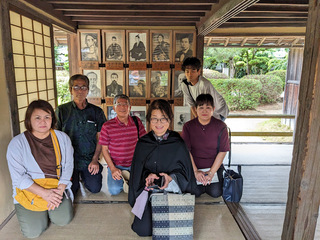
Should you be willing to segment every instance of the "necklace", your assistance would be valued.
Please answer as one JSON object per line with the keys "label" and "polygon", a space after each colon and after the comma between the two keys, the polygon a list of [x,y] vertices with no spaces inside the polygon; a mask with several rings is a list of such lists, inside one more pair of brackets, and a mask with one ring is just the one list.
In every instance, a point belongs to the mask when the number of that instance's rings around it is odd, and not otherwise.
{"label": "necklace", "polygon": [[206,130],[204,129],[206,129],[204,125],[200,124],[201,129],[204,131]]}

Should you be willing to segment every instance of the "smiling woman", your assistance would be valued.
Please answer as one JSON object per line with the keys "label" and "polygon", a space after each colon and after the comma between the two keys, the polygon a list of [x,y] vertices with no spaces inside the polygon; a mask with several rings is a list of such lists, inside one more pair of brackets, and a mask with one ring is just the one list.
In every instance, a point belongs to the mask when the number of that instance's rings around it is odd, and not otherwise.
{"label": "smiling woman", "polygon": [[[168,192],[183,193],[193,193],[195,189],[195,180],[189,153],[184,142],[178,133],[168,129],[170,124],[173,119],[173,115],[171,107],[167,100],[159,99],[152,102],[150,106],[146,117],[152,129],[148,134],[140,138],[137,144],[132,162],[130,179],[129,184],[129,202],[132,207],[135,203],[140,204],[137,199],[145,187],[150,187],[156,184],[160,177],[164,178],[163,186],[159,188]],[[141,219],[136,216],[131,228],[140,236],[150,236],[152,232],[151,209],[150,202],[148,201]]]}

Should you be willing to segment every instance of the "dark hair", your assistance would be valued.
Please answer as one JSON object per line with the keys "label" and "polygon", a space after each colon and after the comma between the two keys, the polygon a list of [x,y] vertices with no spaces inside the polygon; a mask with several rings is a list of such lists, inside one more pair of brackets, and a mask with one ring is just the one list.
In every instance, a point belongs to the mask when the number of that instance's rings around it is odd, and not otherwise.
{"label": "dark hair", "polygon": [[111,77],[114,75],[117,76],[118,79],[118,74],[117,73],[113,73],[112,72]]}
{"label": "dark hair", "polygon": [[140,37],[138,33],[135,37],[140,39]]}
{"label": "dark hair", "polygon": [[182,34],[180,37],[180,43],[182,40],[183,39],[187,38],[189,42],[190,45],[192,42],[192,37],[188,34]]}
{"label": "dark hair", "polygon": [[160,35],[159,33],[157,37],[161,36],[164,40],[164,35],[160,33]]}
{"label": "dark hair", "polygon": [[167,100],[161,99],[156,99],[158,100],[154,100],[149,107],[148,110],[146,117],[147,120],[150,124],[151,115],[153,110],[160,110],[164,115],[168,116],[168,117],[170,121],[171,122],[173,118],[173,114],[172,109],[169,102]]}
{"label": "dark hair", "polygon": [[182,71],[186,71],[184,70],[189,66],[194,69],[195,69],[199,70],[201,67],[201,63],[199,59],[195,57],[189,57],[185,59],[181,67]]}
{"label": "dark hair", "polygon": [[112,36],[112,39],[117,39],[116,36]]}
{"label": "dark hair", "polygon": [[89,90],[89,81],[88,77],[82,74],[76,74],[72,76],[71,76],[69,80],[69,88],[71,89],[73,86],[75,80],[84,80]]}
{"label": "dark hair", "polygon": [[30,103],[28,107],[25,115],[25,119],[24,121],[25,127],[28,131],[32,132],[31,117],[31,116],[35,109],[40,109],[50,114],[51,114],[52,119],[51,128],[54,129],[57,121],[55,113],[51,104],[44,100],[38,99],[40,100],[36,100]]}
{"label": "dark hair", "polygon": [[209,94],[200,94],[196,99],[195,105],[197,109],[198,106],[201,106],[205,104],[212,106],[214,109],[214,104],[213,97]]}
{"label": "dark hair", "polygon": [[96,42],[97,40],[97,35],[93,33],[87,33],[85,37],[85,43],[87,46],[87,40],[88,36],[92,37]]}
{"label": "dark hair", "polygon": [[116,104],[118,99],[123,99],[127,100],[127,101],[130,106],[130,100],[128,96],[124,94],[119,94],[115,96],[113,102],[114,106]]}

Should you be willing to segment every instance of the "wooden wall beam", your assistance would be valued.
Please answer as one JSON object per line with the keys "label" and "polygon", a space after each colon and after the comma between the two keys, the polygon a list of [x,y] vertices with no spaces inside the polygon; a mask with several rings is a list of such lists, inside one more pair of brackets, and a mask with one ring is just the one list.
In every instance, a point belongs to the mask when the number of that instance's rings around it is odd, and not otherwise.
{"label": "wooden wall beam", "polygon": [[107,5],[159,5],[203,5],[214,4],[219,2],[219,0],[174,0],[176,1],[168,0],[147,0],[149,1],[143,0],[108,0],[109,1],[103,0],[94,0],[90,1],[86,0],[76,0],[72,1],[64,0],[49,0],[46,2],[53,4],[82,4],[86,5],[86,4]]}
{"label": "wooden wall beam", "polygon": [[309,12],[307,25],[305,49],[299,94],[299,108],[297,118],[297,124],[294,144],[292,166],[291,166],[288,196],[285,218],[282,235],[282,240],[303,239],[314,239],[315,232],[319,209],[320,195],[319,187],[320,183],[320,97],[319,93],[320,83],[320,0],[309,0]]}
{"label": "wooden wall beam", "polygon": [[235,16],[250,6],[259,1],[260,0],[220,0],[218,4],[213,5],[211,11],[207,13],[205,17],[197,24],[198,32],[199,35],[203,35],[204,36],[220,26],[231,18]]}
{"label": "wooden wall beam", "polygon": [[70,76],[74,75],[75,74],[80,73],[78,61],[78,41],[77,34],[75,34],[69,33],[71,34],[67,34],[68,51],[69,67],[69,72]]}
{"label": "wooden wall beam", "polygon": [[196,56],[199,60],[200,58],[201,65],[203,66],[204,49],[204,36],[201,36],[197,35],[196,46]]}

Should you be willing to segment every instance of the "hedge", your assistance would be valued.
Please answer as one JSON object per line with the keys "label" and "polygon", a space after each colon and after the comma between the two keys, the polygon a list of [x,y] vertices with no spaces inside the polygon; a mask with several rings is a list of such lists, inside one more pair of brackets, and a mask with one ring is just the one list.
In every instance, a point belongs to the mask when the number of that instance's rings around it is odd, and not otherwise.
{"label": "hedge", "polygon": [[260,82],[253,79],[208,79],[213,85],[218,92],[224,97],[230,110],[240,110],[253,109],[259,105],[260,93],[262,86]]}
{"label": "hedge", "polygon": [[267,75],[278,76],[282,80],[282,84],[283,88],[282,89],[284,90],[286,78],[286,70],[273,70],[275,71],[271,71],[265,74]]}
{"label": "hedge", "polygon": [[283,90],[282,81],[279,76],[271,75],[248,75],[241,78],[244,79],[251,79],[260,81],[262,85],[260,103],[272,103],[276,102],[276,101],[282,92]]}
{"label": "hedge", "polygon": [[217,71],[209,69],[203,69],[203,76],[208,79],[227,79],[229,78],[227,74],[221,73]]}

